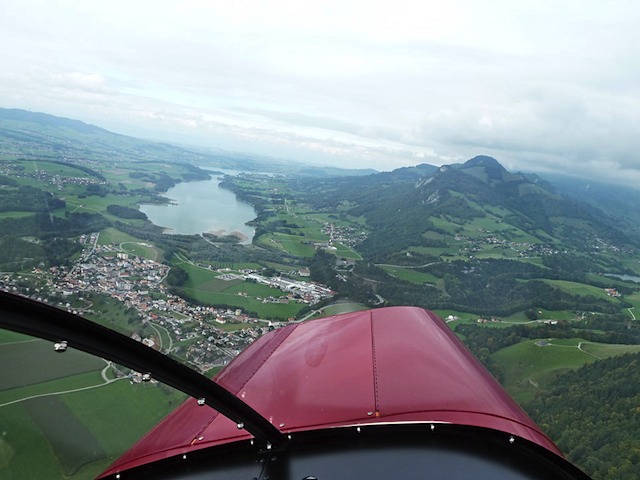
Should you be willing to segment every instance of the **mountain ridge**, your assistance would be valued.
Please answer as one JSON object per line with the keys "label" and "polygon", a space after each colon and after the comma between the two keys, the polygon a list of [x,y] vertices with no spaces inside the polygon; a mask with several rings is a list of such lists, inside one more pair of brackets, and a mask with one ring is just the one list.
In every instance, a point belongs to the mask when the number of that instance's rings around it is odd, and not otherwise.
{"label": "mountain ridge", "polygon": [[[463,163],[426,168],[427,175],[417,176],[420,170],[400,169],[358,178],[347,178],[318,184],[318,194],[310,193],[308,199],[319,208],[339,205],[346,202],[353,206],[347,211],[354,216],[363,216],[371,226],[372,234],[361,244],[364,251],[381,259],[397,250],[424,245],[426,236],[432,236],[440,230],[446,235],[479,227],[484,222],[506,239],[513,235],[540,243],[556,244],[573,249],[593,248],[599,242],[620,247],[638,243],[616,227],[616,222],[598,208],[564,196],[549,183],[536,175],[510,172],[495,159],[488,156],[477,156]],[[307,191],[313,186],[308,183]]]}

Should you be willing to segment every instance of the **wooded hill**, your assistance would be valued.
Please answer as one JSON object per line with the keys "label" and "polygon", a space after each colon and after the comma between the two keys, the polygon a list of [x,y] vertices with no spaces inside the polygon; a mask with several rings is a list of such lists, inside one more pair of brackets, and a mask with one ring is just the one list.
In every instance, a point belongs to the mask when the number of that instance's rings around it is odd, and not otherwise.
{"label": "wooded hill", "polygon": [[[563,196],[549,183],[536,176],[509,172],[492,157],[478,156],[464,163],[437,168],[429,165],[424,165],[363,177],[326,180],[299,180],[294,190],[300,192],[297,199],[319,209],[335,209],[346,202],[353,205],[348,211],[349,215],[365,217],[372,234],[359,248],[369,256],[380,260],[400,250],[413,246],[430,246],[433,238],[424,234],[430,231],[447,235],[464,232],[464,226],[476,219],[489,219],[501,225],[493,233],[508,240],[517,240],[519,232],[525,232],[539,242],[582,250],[592,249],[602,242],[610,243],[620,248],[637,245],[637,241],[618,229],[615,220],[595,208]],[[445,220],[446,227],[434,220]]]}

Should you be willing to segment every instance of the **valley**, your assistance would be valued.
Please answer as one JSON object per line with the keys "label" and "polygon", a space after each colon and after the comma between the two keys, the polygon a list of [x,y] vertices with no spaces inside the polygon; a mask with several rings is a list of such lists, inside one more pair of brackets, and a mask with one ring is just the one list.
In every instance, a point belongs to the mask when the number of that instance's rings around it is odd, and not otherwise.
{"label": "valley", "polygon": [[[481,156],[450,166],[419,165],[383,173],[357,172],[329,175],[322,170],[283,172],[284,168],[233,154],[210,156],[165,145],[148,144],[73,121],[38,117],[39,127],[25,115],[15,117],[0,118],[0,288],[71,310],[121,332],[212,376],[259,335],[285,324],[359,309],[412,304],[435,311],[519,402],[540,418],[546,418],[541,402],[573,377],[564,377],[605,361],[635,362],[640,348],[639,304],[640,242],[604,202],[602,210],[567,196],[537,175],[509,172],[493,158]],[[31,396],[64,392],[64,407],[59,402],[53,407],[79,418],[78,431],[103,431],[112,441],[101,445],[100,458],[64,463],[65,472],[99,471],[124,443],[114,441],[107,422],[93,426],[79,404],[82,398],[113,408],[112,394],[135,398],[128,414],[145,420],[131,431],[131,439],[140,436],[155,420],[144,415],[144,402],[150,402],[158,416],[174,407],[182,397],[143,380],[140,374],[97,362],[69,374],[0,386],[0,416],[28,417],[46,433],[55,430],[21,404]],[[241,173],[221,177],[224,193],[256,213],[245,225],[253,237],[244,243],[226,227],[167,233],[165,228],[150,221],[143,205],[167,205],[167,191],[177,185],[185,190],[222,175],[219,169],[233,169]],[[3,332],[0,338],[0,354],[16,365],[32,346],[24,338]],[[216,212],[239,217],[222,199],[201,200],[197,194],[191,213],[214,223]],[[584,456],[583,443],[560,443],[575,462]],[[0,441],[0,464],[13,455]],[[18,458],[18,471],[29,471],[28,458]],[[23,367],[26,378],[43,367]],[[42,465],[57,462],[49,452]],[[640,399],[640,390],[629,394]]]}

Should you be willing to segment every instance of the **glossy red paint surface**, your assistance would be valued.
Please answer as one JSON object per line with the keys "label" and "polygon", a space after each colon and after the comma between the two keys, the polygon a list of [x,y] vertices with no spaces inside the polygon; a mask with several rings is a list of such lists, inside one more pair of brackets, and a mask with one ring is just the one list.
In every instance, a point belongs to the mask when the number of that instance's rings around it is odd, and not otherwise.
{"label": "glossy red paint surface", "polygon": [[[376,310],[356,312],[288,326],[260,338],[223,370],[216,379],[221,385],[241,398],[285,433],[376,422],[443,422],[489,428],[528,439],[560,455],[559,450],[538,428],[439,318],[432,313],[413,307],[390,307]],[[111,466],[104,476],[164,458],[215,445],[251,438],[245,431],[237,429],[234,423],[207,407],[197,407],[195,400],[189,400],[170,415]]]}

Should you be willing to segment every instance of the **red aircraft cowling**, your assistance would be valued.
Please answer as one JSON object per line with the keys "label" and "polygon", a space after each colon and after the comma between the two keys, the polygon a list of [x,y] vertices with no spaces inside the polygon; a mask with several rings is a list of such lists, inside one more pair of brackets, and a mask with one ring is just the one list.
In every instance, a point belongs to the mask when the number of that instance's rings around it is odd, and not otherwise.
{"label": "red aircraft cowling", "polygon": [[[243,400],[285,433],[376,423],[399,423],[408,422],[447,423],[493,429],[526,439],[562,457],[555,445],[520,408],[442,321],[433,313],[414,307],[389,307],[373,310],[355,312],[287,326],[269,333],[252,344],[214,378],[217,382]],[[198,406],[195,399],[190,399],[169,415],[103,473],[100,478],[153,462],[192,451],[252,438],[231,421],[210,408]]]}

